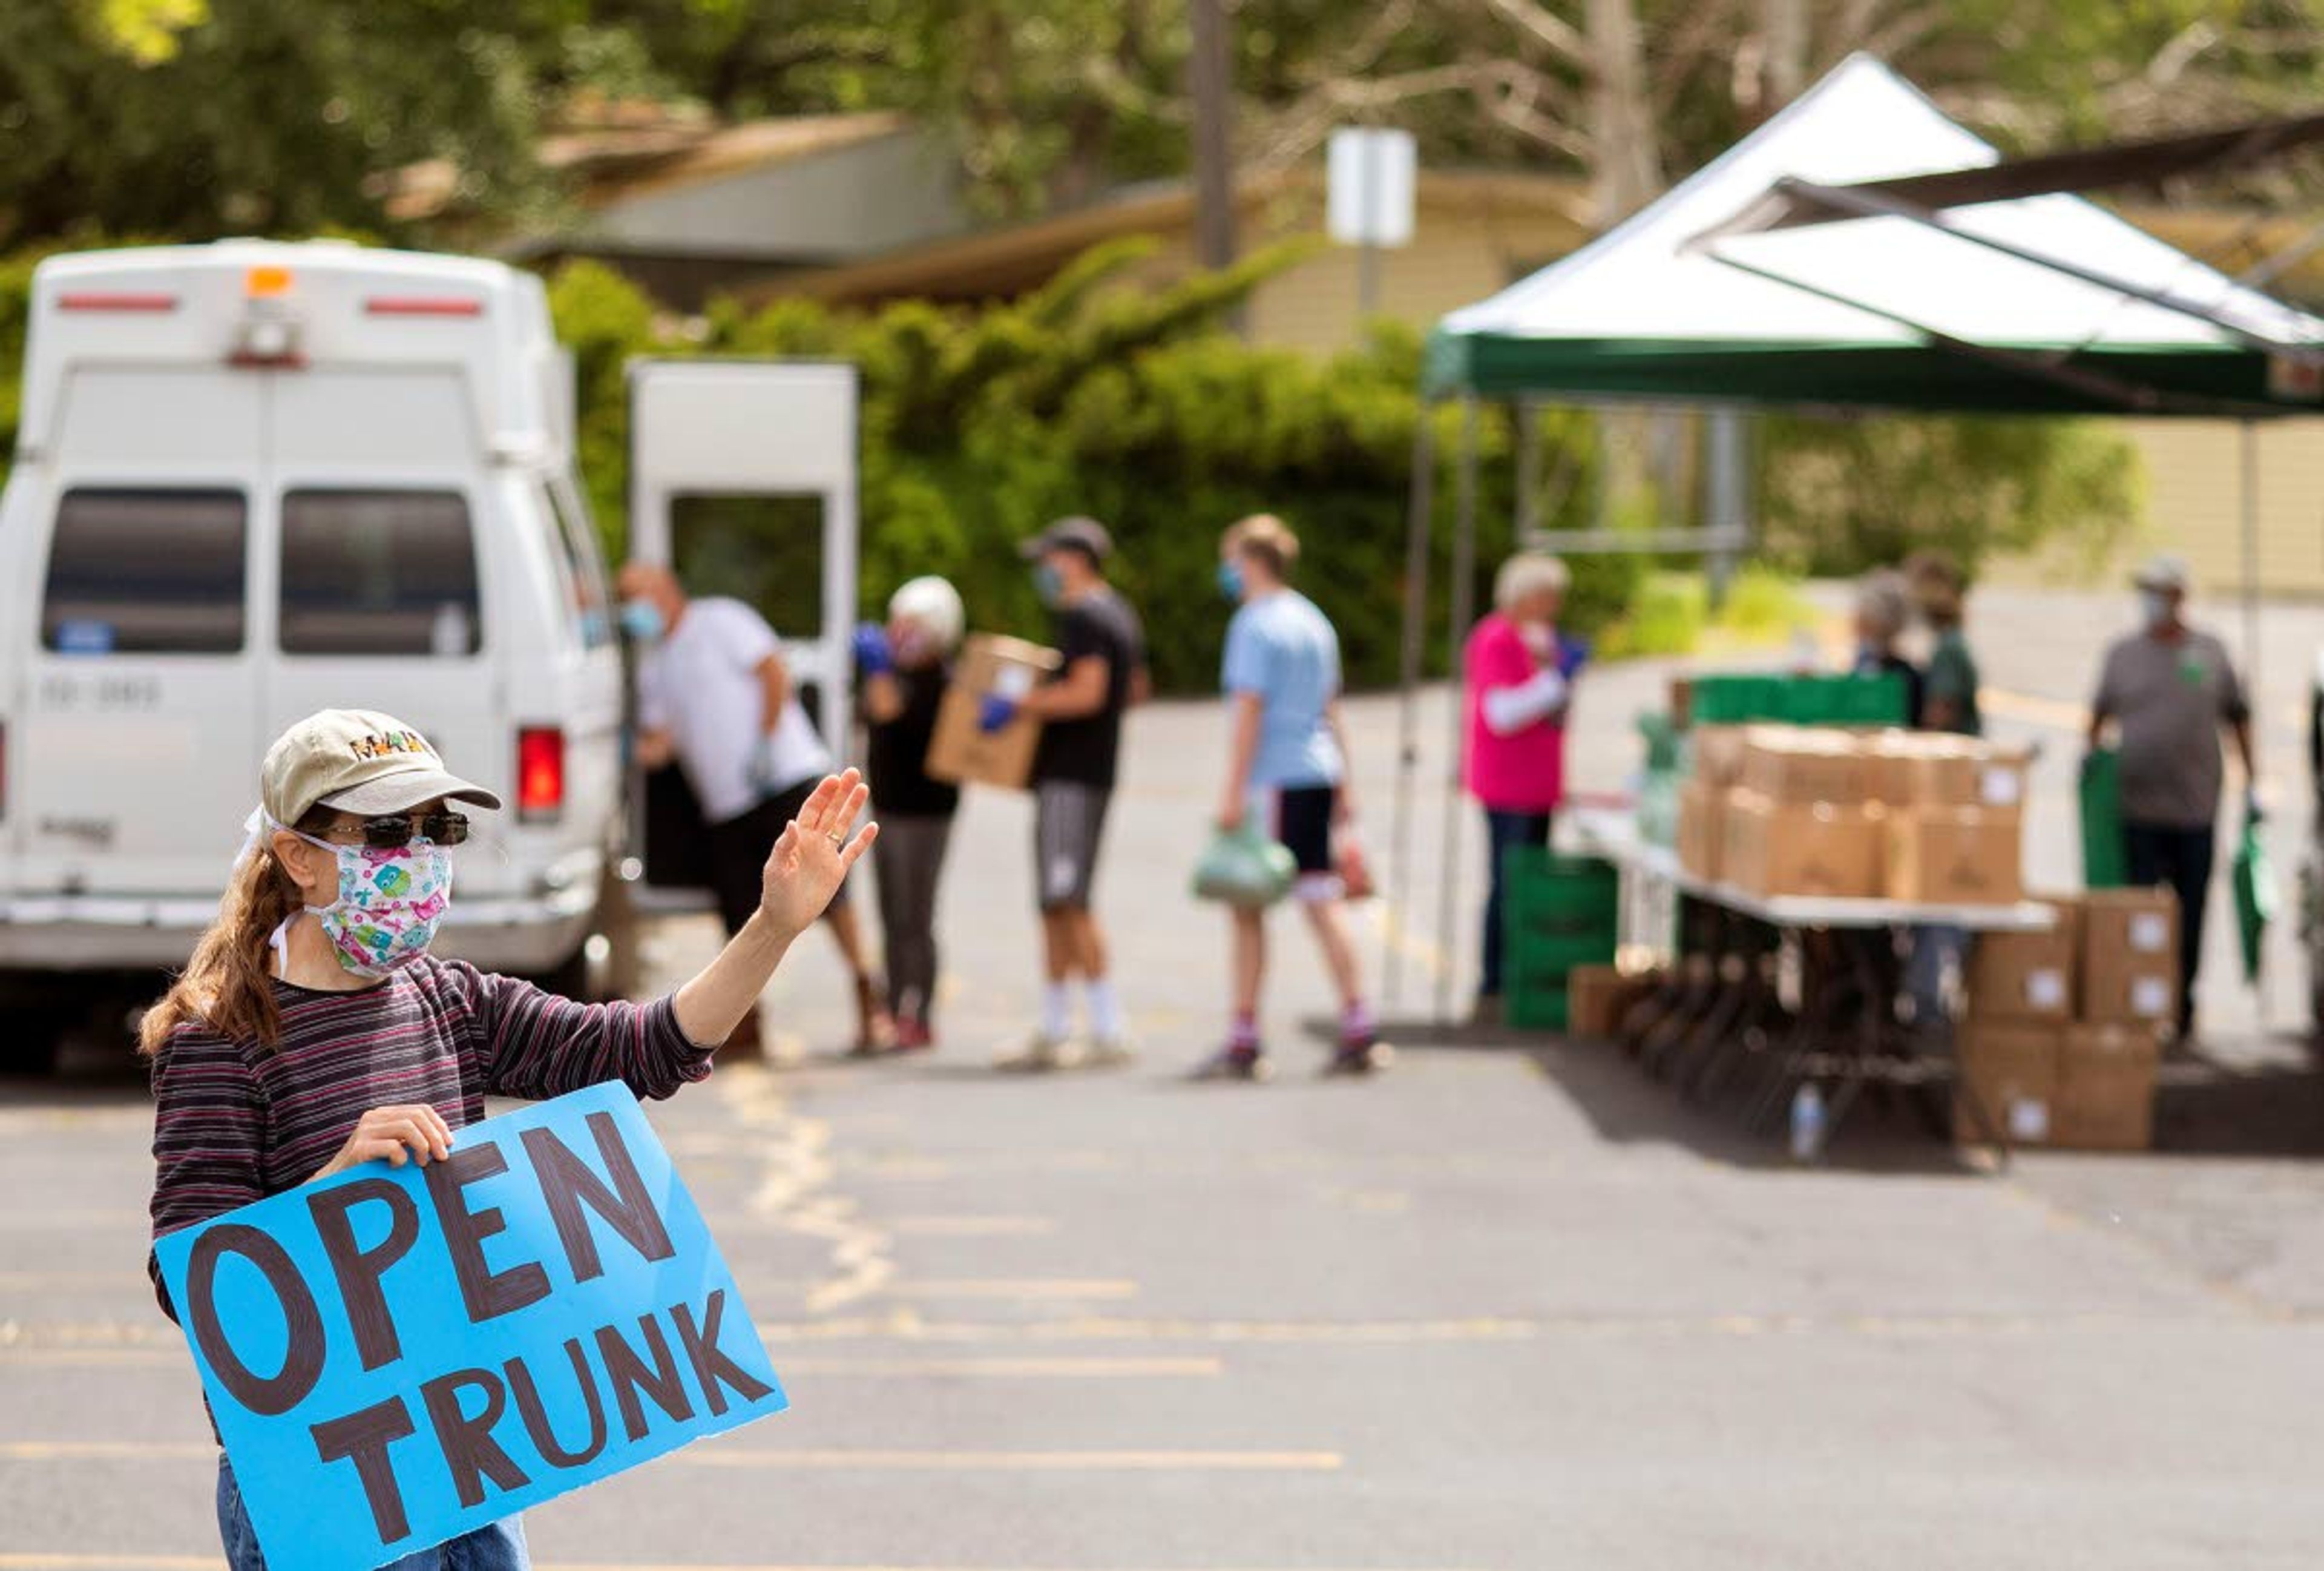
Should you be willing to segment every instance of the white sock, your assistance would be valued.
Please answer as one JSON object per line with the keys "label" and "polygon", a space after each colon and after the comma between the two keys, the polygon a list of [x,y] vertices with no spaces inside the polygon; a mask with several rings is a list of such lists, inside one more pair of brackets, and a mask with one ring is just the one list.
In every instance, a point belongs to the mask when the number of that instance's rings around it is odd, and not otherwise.
{"label": "white sock", "polygon": [[1071,1012],[1068,985],[1062,982],[1052,982],[1045,985],[1042,996],[1040,1029],[1044,1036],[1052,1040],[1063,1040],[1071,1034]]}
{"label": "white sock", "polygon": [[1120,1040],[1125,1032],[1120,1003],[1113,985],[1108,977],[1091,980],[1086,985],[1085,996],[1092,1033],[1100,1042],[1115,1042]]}

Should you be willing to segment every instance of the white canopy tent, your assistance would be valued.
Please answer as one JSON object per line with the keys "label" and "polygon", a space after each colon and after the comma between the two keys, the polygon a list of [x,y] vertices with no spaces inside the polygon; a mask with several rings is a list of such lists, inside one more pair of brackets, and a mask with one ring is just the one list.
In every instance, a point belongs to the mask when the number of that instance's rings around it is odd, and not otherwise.
{"label": "white canopy tent", "polygon": [[[1857,182],[1992,165],[2000,155],[1881,62],[1858,55],[1714,162],[1582,250],[1444,319],[1430,337],[1423,393],[1463,403],[1449,596],[1453,677],[1473,612],[1476,414],[1479,400],[1688,405],[1720,411],[1776,406],[1926,412],[2169,414],[2250,420],[2324,408],[2324,322],[2240,284],[2077,195],[2043,193],[1935,212],[1901,209],[1814,226],[1767,228],[1794,187],[1844,202]],[[1430,420],[1416,426],[1403,649],[1406,702],[1389,886],[1399,903],[1409,891],[1412,776],[1418,756],[1416,701],[1425,624],[1434,460]],[[1456,802],[1447,794],[1437,948],[1450,966],[1459,908]],[[1450,977],[1439,977],[1437,1018],[1447,1014]]]}

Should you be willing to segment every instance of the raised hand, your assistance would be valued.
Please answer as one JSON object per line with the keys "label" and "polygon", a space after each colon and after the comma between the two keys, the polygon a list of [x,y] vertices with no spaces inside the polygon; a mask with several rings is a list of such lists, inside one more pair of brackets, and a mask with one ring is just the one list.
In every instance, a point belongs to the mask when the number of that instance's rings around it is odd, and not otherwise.
{"label": "raised hand", "polygon": [[877,837],[878,825],[870,822],[851,836],[850,829],[863,810],[869,793],[858,771],[851,768],[839,776],[825,776],[778,840],[768,859],[762,875],[761,911],[778,930],[788,937],[801,933],[822,916],[848,871]]}

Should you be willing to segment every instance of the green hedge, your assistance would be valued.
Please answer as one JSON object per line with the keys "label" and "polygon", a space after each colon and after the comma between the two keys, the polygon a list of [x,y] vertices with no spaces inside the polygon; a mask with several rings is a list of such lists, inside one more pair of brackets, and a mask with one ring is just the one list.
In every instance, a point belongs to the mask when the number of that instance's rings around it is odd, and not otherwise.
{"label": "green hedge", "polygon": [[[560,332],[580,355],[583,460],[612,550],[621,550],[622,364],[635,353],[836,356],[856,363],[863,377],[862,600],[868,615],[902,578],[931,571],[954,579],[977,626],[1039,636],[1046,622],[1014,544],[1057,515],[1088,513],[1107,523],[1120,547],[1115,578],[1145,615],[1157,686],[1195,691],[1213,684],[1227,610],[1213,586],[1217,535],[1233,519],[1262,510],[1283,515],[1304,541],[1298,582],[1338,624],[1351,684],[1385,685],[1397,674],[1419,344],[1413,333],[1383,328],[1360,349],[1327,360],[1244,345],[1223,331],[1222,319],[1255,282],[1297,254],[1271,251],[1228,273],[1149,292],[1119,282],[1140,247],[1097,251],[1040,292],[1016,303],[965,311],[910,301],[857,315],[786,300],[752,311],[725,302],[691,333],[656,319],[647,301],[613,273],[585,262],[560,270],[550,289]],[[1509,427],[1498,414],[1483,420],[1477,589],[1480,607],[1510,540]],[[1637,564],[1602,558],[1578,564],[1573,621],[1592,629],[1618,613],[1642,575]],[[1437,476],[1432,582],[1440,592],[1448,570],[1452,495],[1449,457]],[[1586,427],[1572,416],[1546,420],[1549,449],[1587,470]],[[1443,670],[1446,638],[1440,607],[1429,626],[1429,669]],[[1451,453],[1458,415],[1439,411],[1438,452]]]}

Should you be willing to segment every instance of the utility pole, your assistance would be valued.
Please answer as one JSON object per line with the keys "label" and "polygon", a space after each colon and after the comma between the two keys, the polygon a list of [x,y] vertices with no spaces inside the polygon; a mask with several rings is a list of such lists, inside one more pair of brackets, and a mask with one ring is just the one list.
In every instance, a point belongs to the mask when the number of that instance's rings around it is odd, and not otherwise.
{"label": "utility pole", "polygon": [[1189,83],[1194,114],[1193,142],[1198,257],[1205,267],[1215,269],[1231,264],[1235,254],[1235,216],[1231,133],[1231,71],[1228,28],[1220,0],[1189,0],[1192,47],[1189,63]]}

